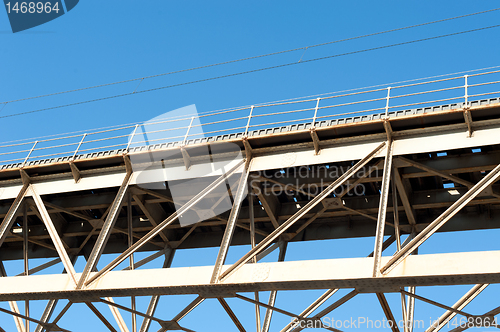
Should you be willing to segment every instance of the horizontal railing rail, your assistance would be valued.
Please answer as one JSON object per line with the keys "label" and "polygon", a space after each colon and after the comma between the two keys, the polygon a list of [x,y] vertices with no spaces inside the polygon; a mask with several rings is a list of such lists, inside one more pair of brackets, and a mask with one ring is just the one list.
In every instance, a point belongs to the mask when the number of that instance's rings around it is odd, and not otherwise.
{"label": "horizontal railing rail", "polygon": [[358,91],[283,101],[260,104],[210,112],[198,115],[191,114],[184,116],[160,119],[153,122],[148,122],[103,128],[88,132],[67,133],[60,136],[54,135],[38,139],[22,140],[0,143],[0,165],[11,164],[15,167],[24,166],[30,162],[49,158],[64,157],[75,159],[81,156],[110,149],[125,152],[141,146],[158,145],[173,143],[183,145],[205,138],[233,134],[252,136],[254,132],[274,126],[282,127],[305,124],[311,127],[333,120],[355,116],[368,116],[376,114],[387,116],[395,112],[411,108],[425,108],[432,104],[447,102],[463,107],[470,105],[471,98],[478,98],[500,94],[500,70],[495,70],[461,76],[449,77],[414,83],[409,83]]}

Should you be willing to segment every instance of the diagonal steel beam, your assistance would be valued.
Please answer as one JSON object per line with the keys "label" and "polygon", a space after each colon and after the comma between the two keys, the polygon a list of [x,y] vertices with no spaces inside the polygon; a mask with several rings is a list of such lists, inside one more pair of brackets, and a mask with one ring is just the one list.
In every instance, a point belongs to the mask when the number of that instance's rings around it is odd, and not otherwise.
{"label": "diagonal steel beam", "polygon": [[[354,297],[358,294],[358,290],[353,290],[323,310],[322,311],[311,318],[309,319],[313,319],[313,320],[321,318],[348,301]],[[298,332],[303,330],[305,328],[297,327],[295,326],[294,332]]]}
{"label": "diagonal steel beam", "polygon": [[193,310],[205,300],[203,297],[199,296],[195,299],[176,315],[172,320],[173,321],[178,321],[185,317],[188,314]]}
{"label": "diagonal steel beam", "polygon": [[131,179],[132,171],[127,172],[120,188],[111,206],[110,211],[106,218],[106,220],[102,227],[92,251],[88,258],[87,263],[81,275],[77,285],[77,289],[81,289],[84,285],[91,271],[96,267],[102,253],[111,233],[111,231],[116,221]]}
{"label": "diagonal steel beam", "polygon": [[50,325],[52,326],[56,326],[56,325],[59,321],[66,313],[69,310],[73,303],[70,300],[63,308],[59,313],[52,323],[49,324],[45,323],[44,326]]}
{"label": "diagonal steel beam", "polygon": [[[487,284],[478,284],[474,286],[451,307],[455,309],[460,310],[464,308],[477,296],[489,285]],[[447,325],[452,318],[456,316],[456,313],[448,310],[431,326],[424,332],[437,332]]]}
{"label": "diagonal steel beam", "polygon": [[[145,205],[137,195],[133,195],[133,198],[141,210],[146,216],[151,224],[152,224],[155,228],[158,224],[153,216],[150,212]],[[161,238],[162,238],[164,242],[169,243],[169,240],[164,232],[160,232],[159,234]]]}
{"label": "diagonal steel beam", "polygon": [[202,199],[226,180],[226,178],[235,173],[246,161],[242,160],[230,170],[222,175],[202,191],[186,203],[154,228],[115,259],[101,270],[88,279],[85,285],[89,285],[102,275],[114,268],[127,258],[137,250],[152,239],[165,228],[176,220],[178,215],[182,215],[186,211],[191,208]]}
{"label": "diagonal steel beam", "polygon": [[252,190],[257,196],[259,200],[264,208],[264,210],[270,219],[270,220],[274,227],[275,228],[279,227],[279,224],[274,213],[273,212],[270,205],[262,191],[256,184],[252,182]]}
{"label": "diagonal steel beam", "polygon": [[[334,294],[339,290],[337,289],[329,289],[324,293],[316,300],[299,315],[306,318],[308,317]],[[386,249],[395,241],[395,236],[393,235],[386,240],[385,240],[382,247],[384,251]],[[293,328],[293,322],[291,322],[280,331],[283,332],[290,332]],[[373,252],[366,256],[369,257],[373,257]]]}
{"label": "diagonal steel beam", "polygon": [[[115,306],[109,305],[108,306],[121,332],[129,332],[128,328],[121,314],[118,309]],[[114,302],[113,298],[109,297],[106,297],[105,299],[110,302],[114,303]]]}
{"label": "diagonal steel beam", "polygon": [[149,315],[142,313],[138,311],[113,302],[105,299],[99,299],[100,302],[116,307],[117,309],[121,309],[137,315],[141,316],[145,318],[148,318],[157,322],[162,326],[162,330],[161,328],[160,331],[167,331],[171,329],[177,330],[181,330],[189,332],[193,332],[193,331],[186,328],[181,327],[176,321],[165,321]]}
{"label": "diagonal steel beam", "polygon": [[[339,290],[337,289],[329,289],[324,293],[316,300],[309,306],[303,311],[299,315],[306,318],[310,315],[333,295]],[[282,332],[288,332],[292,330],[293,326],[293,322],[291,322],[280,331]]]}
{"label": "diagonal steel beam", "polygon": [[[109,305],[108,306],[121,332],[129,332],[128,328],[121,314],[118,309],[115,306]],[[105,299],[110,302],[114,303],[114,301],[112,297],[106,297]],[[88,259],[88,254],[84,252],[83,256],[84,254],[85,259]],[[97,271],[95,267],[92,272],[93,272]]]}
{"label": "diagonal steel beam", "polygon": [[[52,300],[49,300],[40,319],[41,322],[46,323],[48,322],[53,313],[58,302],[57,298]],[[35,327],[35,332],[42,332],[44,328],[42,324],[38,324],[36,328]]]}
{"label": "diagonal steel beam", "polygon": [[[153,296],[152,296],[147,309],[146,314],[150,316],[153,316],[156,310],[160,297],[161,296],[155,295]],[[163,266],[163,268],[170,268],[171,265],[174,257],[175,251],[176,250],[170,249],[165,252],[165,260]],[[149,329],[151,322],[152,321],[148,318],[144,318],[144,319],[141,326],[139,331],[142,332],[147,332]]]}
{"label": "diagonal steel beam", "polygon": [[23,186],[9,209],[0,226],[0,248],[3,243],[13,225],[16,215],[20,206],[24,199],[29,186],[29,184],[27,183],[23,185]]}
{"label": "diagonal steel beam", "polygon": [[384,142],[375,149],[364,158],[357,163],[338,178],[318,195],[311,200],[292,216],[284,222],[268,236],[235,263],[227,269],[221,274],[221,279],[226,278],[230,273],[234,272],[237,268],[246,263],[265,248],[313,208],[334,191],[348,179],[357,172],[376,156],[375,155],[387,144]]}
{"label": "diagonal steel beam", "polygon": [[437,302],[426,298],[406,291],[402,289],[401,288],[400,292],[407,295],[428,303],[433,305],[461,315],[466,317],[470,317],[473,315],[464,312],[455,308],[450,307]]}
{"label": "diagonal steel beam", "polygon": [[24,315],[11,311],[8,310],[0,307],[0,312],[1,312],[14,316],[18,317],[22,319],[28,320],[35,323],[44,325],[45,326],[51,326],[51,330],[53,331],[72,332],[70,331],[59,327],[53,323],[50,324],[44,323],[40,321]]}
{"label": "diagonal steel beam", "polygon": [[112,205],[109,205],[105,212],[103,214],[100,219],[97,219],[94,221],[92,230],[86,237],[82,242],[76,252],[77,254],[81,252],[87,243],[91,238],[94,235],[98,234],[96,231],[99,226],[98,224],[101,223],[104,218],[108,215]]}
{"label": "diagonal steel beam", "polygon": [[[60,258],[56,258],[50,261],[33,268],[29,269],[28,274],[29,275],[31,275],[41,271],[57,264],[61,262],[61,260]],[[17,276],[22,276],[27,275],[25,274],[27,273],[23,272],[16,275]]]}
{"label": "diagonal steel beam", "polygon": [[236,224],[244,197],[244,195],[247,191],[248,182],[247,184],[250,171],[249,165],[244,165],[246,166],[240,178],[239,182],[238,189],[234,198],[233,208],[231,210],[226,227],[217,258],[214,268],[213,274],[211,279],[211,283],[217,283],[219,280],[219,276],[221,272],[222,266],[224,265],[233,235],[236,228]]}
{"label": "diagonal steel beam", "polygon": [[262,306],[268,309],[272,309],[272,310],[283,314],[291,317],[303,319],[304,317],[294,314],[288,311],[272,306],[269,305],[262,302],[257,301],[239,294],[236,294],[235,297],[242,300],[255,304]]}
{"label": "diagonal steel beam", "polygon": [[[271,308],[267,308],[264,320],[262,327],[262,332],[268,332],[270,327],[273,311]],[[285,256],[287,247],[287,243],[286,242],[282,242],[280,246],[280,251],[278,259],[279,262],[283,262],[285,260]],[[273,290],[272,292],[271,290],[269,297],[268,304],[270,307],[274,307],[277,295],[277,291]]]}
{"label": "diagonal steel beam", "polygon": [[500,176],[500,164],[480,181],[470,189],[444,212],[423,230],[403,248],[393,256],[385,266],[381,268],[381,273],[385,274],[387,273],[400,263],[417,248],[465,206],[485,189],[496,181],[497,181]]}
{"label": "diagonal steel beam", "polygon": [[51,238],[53,243],[64,266],[67,272],[71,277],[74,283],[77,284],[76,272],[69,256],[57,231],[43,202],[41,198],[33,186],[31,184],[30,189],[32,196],[39,211],[46,228]]}
{"label": "diagonal steel beam", "polygon": [[391,139],[387,143],[386,155],[384,165],[382,184],[379,207],[375,242],[374,251],[374,262],[373,277],[378,277],[380,274],[380,269],[382,253],[382,248],[384,240],[384,235],[385,225],[387,213],[387,206],[389,193],[392,165],[393,143]]}
{"label": "diagonal steel beam", "polygon": [[449,173],[434,169],[418,162],[399,156],[398,159],[402,160],[402,161],[415,167],[435,175],[438,176],[448,179],[454,182],[455,183],[461,184],[467,187],[472,187],[474,184],[468,181],[462,179]]}
{"label": "diagonal steel beam", "polygon": [[91,310],[102,322],[110,331],[114,332],[118,332],[109,322],[95,306],[90,302],[85,302],[85,303]]}
{"label": "diagonal steel beam", "polygon": [[399,332],[399,330],[397,322],[393,315],[389,305],[385,296],[383,293],[376,293],[376,295],[380,303],[386,317],[388,321],[390,321],[393,323],[389,326],[393,332]]}
{"label": "diagonal steel beam", "polygon": [[[23,323],[21,318],[17,316],[13,316],[15,323],[18,332],[26,332],[26,328],[24,324]],[[9,305],[12,311],[18,313],[20,313],[19,308],[17,302],[13,301],[9,301]],[[0,261],[0,276],[3,277],[7,277],[7,274],[4,265],[2,261]]]}
{"label": "diagonal steel beam", "polygon": [[[56,306],[57,306],[59,300],[57,299],[52,299],[50,300],[49,300],[40,319],[41,322],[46,323],[48,322],[54,311]],[[44,328],[43,324],[38,324],[36,328],[35,327],[35,332],[42,332]],[[73,265],[76,263],[78,257],[76,255],[71,257],[71,261]],[[63,273],[67,270],[65,269],[61,272]],[[60,261],[60,259],[57,260]]]}
{"label": "diagonal steel beam", "polygon": [[337,197],[341,198],[345,196],[345,195],[349,193],[349,191],[356,187],[359,184],[367,177],[369,177],[374,171],[378,171],[383,165],[385,161],[384,158],[376,163],[372,166],[369,166],[367,171],[363,172],[364,173],[358,176],[357,176],[353,182],[348,181],[346,189]]}
{"label": "diagonal steel beam", "polygon": [[240,332],[246,332],[246,331],[241,323],[226,301],[222,298],[217,298],[219,302],[224,309],[227,313],[233,322]]}
{"label": "diagonal steel beam", "polygon": [[[134,268],[137,268],[142,266],[150,262],[163,255],[167,255],[172,249],[168,247],[167,247],[163,249],[150,255],[139,261],[135,262],[134,263]],[[131,270],[131,266],[127,266],[122,269],[123,270]]]}
{"label": "diagonal steel beam", "polygon": [[[402,202],[408,221],[411,225],[415,225],[416,221],[409,199],[402,181],[401,177],[397,168],[396,168],[392,171],[394,171],[394,180],[397,188],[397,192],[398,192]],[[395,190],[393,194],[394,196],[395,194]]]}

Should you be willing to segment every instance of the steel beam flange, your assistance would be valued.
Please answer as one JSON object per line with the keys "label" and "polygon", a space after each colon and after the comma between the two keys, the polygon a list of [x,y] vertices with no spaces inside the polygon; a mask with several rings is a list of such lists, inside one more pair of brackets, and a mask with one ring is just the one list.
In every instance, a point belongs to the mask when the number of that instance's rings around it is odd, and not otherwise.
{"label": "steel beam flange", "polygon": [[402,287],[398,286],[382,285],[381,286],[377,286],[361,287],[355,289],[359,293],[367,294],[380,293],[399,293]]}
{"label": "steel beam flange", "polygon": [[214,298],[232,298],[236,297],[236,292],[220,291],[214,289],[213,291],[207,292],[203,292],[199,293],[199,296],[205,299]]}

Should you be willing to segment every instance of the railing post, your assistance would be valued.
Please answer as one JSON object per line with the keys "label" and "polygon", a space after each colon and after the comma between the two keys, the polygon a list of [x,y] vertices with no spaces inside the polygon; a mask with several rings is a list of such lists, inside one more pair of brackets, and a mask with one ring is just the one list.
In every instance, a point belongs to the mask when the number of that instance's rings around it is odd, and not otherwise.
{"label": "railing post", "polygon": [[34,150],[38,142],[39,141],[35,141],[35,142],[30,151],[23,162],[21,166],[21,167],[25,167],[24,166],[28,160],[30,156]]}
{"label": "railing post", "polygon": [[88,133],[85,133],[82,138],[77,147],[72,157],[72,160],[74,160],[81,146],[82,145],[87,134]]}
{"label": "railing post", "polygon": [[126,152],[128,152],[131,144],[135,135],[136,132],[139,125],[140,124],[136,124],[134,130],[128,143],[126,148]]}
{"label": "railing post", "polygon": [[464,97],[465,103],[464,107],[467,108],[468,106],[468,75],[464,75],[465,82],[464,87],[465,92]]}
{"label": "railing post", "polygon": [[312,127],[314,128],[315,126],[319,105],[321,98],[317,98],[317,101],[314,114],[313,118]]}
{"label": "railing post", "polygon": [[248,131],[250,124],[251,119],[254,107],[254,105],[252,105],[250,109],[250,112],[248,118],[247,124],[245,130],[245,136],[249,135],[248,134]]}
{"label": "railing post", "polygon": [[385,112],[385,116],[387,119],[389,111],[390,94],[391,87],[388,87],[387,90],[386,103]]}
{"label": "railing post", "polygon": [[186,145],[187,139],[189,135],[190,129],[191,128],[195,117],[193,117],[195,116],[191,117],[191,120],[186,132],[183,143],[183,145]]}

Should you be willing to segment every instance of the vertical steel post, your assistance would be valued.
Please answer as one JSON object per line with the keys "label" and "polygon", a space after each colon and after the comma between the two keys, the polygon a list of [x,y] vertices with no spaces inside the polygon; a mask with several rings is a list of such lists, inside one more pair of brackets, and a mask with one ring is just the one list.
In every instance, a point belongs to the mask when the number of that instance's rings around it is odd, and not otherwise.
{"label": "vertical steel post", "polygon": [[[153,295],[150,300],[146,314],[149,316],[153,316],[156,310],[160,297],[159,295]],[[174,257],[175,251],[174,249],[168,249],[165,253],[165,262],[164,260],[163,268],[170,268]],[[151,319],[145,317],[142,323],[141,327],[139,331],[142,332],[146,332],[149,330],[151,323]]]}
{"label": "vertical steel post", "polygon": [[131,144],[135,135],[136,132],[139,125],[140,124],[136,124],[129,141],[126,148],[126,152],[128,152]]}
{"label": "vertical steel post", "polygon": [[[128,245],[130,248],[133,244],[133,232],[132,213],[131,194],[129,191],[127,194],[127,214],[128,236]],[[132,332],[137,332],[137,318],[135,313],[132,313],[131,318],[132,316]],[[134,270],[134,253],[129,258],[129,262],[130,270]],[[135,296],[131,296],[131,310],[135,310],[136,305],[136,301]]]}
{"label": "vertical steel post", "polygon": [[396,185],[395,174],[396,170],[394,169],[393,168],[392,181],[392,190],[393,206],[394,224],[396,240],[397,247],[397,251],[401,250],[401,242],[399,224],[398,200],[397,188]]}
{"label": "vertical steel post", "polygon": [[389,109],[390,95],[391,87],[388,87],[387,89],[386,104],[385,111],[385,115],[386,119],[388,117]]}
{"label": "vertical steel post", "polygon": [[[251,247],[254,248],[256,244],[255,237],[255,231],[254,208],[254,196],[250,185],[248,189],[249,197],[248,195],[249,203],[249,207],[250,229],[250,235]],[[256,304],[255,303],[256,325],[256,330],[257,332],[261,331],[260,305]],[[259,302],[259,293],[257,290],[255,293],[255,300]],[[257,258],[255,255],[252,262],[257,264]]]}
{"label": "vertical steel post", "polygon": [[25,167],[24,166],[28,160],[35,148],[38,142],[39,141],[35,141],[35,142],[28,154],[23,162],[21,167]]}
{"label": "vertical steel post", "polygon": [[253,104],[250,109],[250,114],[249,112],[247,124],[245,128],[245,136],[249,135],[248,134],[249,126],[250,126],[250,122],[252,117],[254,106]]}
{"label": "vertical steel post", "polygon": [[[262,325],[262,332],[268,332],[270,327],[273,311],[271,308],[267,308],[266,313],[263,324]],[[279,263],[284,261],[287,247],[287,243],[286,242],[282,242],[280,246],[280,250],[278,259]],[[278,291],[274,290],[270,292],[268,303],[269,306],[274,307],[277,295],[277,292]]]}
{"label": "vertical steel post", "polygon": [[82,138],[77,147],[77,148],[74,153],[72,157],[72,160],[74,160],[77,154],[87,135],[87,133],[85,133]]}
{"label": "vertical steel post", "polygon": [[186,144],[189,134],[191,128],[195,117],[193,117],[195,116],[191,117],[191,120],[186,132],[183,142],[182,146],[183,145],[187,145]]}
{"label": "vertical steel post", "polygon": [[[26,201],[23,205],[23,226],[22,230],[23,236],[23,250],[24,270],[25,276],[29,275],[28,252],[28,221],[27,206]],[[28,316],[30,315],[30,311],[29,300],[25,300],[25,315]],[[26,319],[25,322],[26,327],[26,331],[30,331],[29,324],[29,320]]]}
{"label": "vertical steel post", "polygon": [[464,97],[465,103],[464,107],[467,108],[468,106],[468,75],[464,75],[464,93],[465,91]]}
{"label": "vertical steel post", "polygon": [[319,105],[321,98],[317,98],[316,107],[315,105],[315,110],[313,118],[312,127],[314,128],[315,126]]}
{"label": "vertical steel post", "polygon": [[389,186],[391,174],[392,166],[392,160],[393,144],[392,140],[388,140],[386,147],[387,150],[384,165],[384,170],[382,182],[381,194],[378,214],[375,244],[374,251],[374,262],[373,277],[376,277],[380,275],[380,268],[385,226],[388,197]]}

